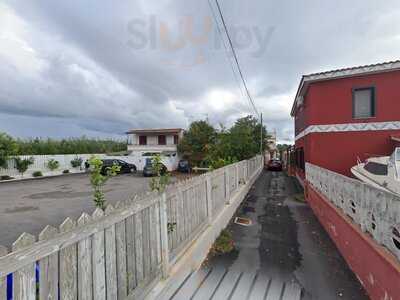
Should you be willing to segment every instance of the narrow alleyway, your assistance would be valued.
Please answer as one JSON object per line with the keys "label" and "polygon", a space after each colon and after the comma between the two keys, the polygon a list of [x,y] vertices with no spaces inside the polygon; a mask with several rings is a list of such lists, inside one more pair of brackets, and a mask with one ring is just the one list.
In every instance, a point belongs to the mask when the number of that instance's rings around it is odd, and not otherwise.
{"label": "narrow alleyway", "polygon": [[288,177],[283,172],[263,172],[252,188],[247,197],[239,209],[236,215],[252,219],[254,225],[247,227],[235,224],[231,224],[228,228],[233,234],[237,250],[231,254],[215,257],[207,262],[207,267],[222,267],[226,269],[236,269],[242,272],[257,272],[268,278],[279,280],[288,283],[296,283],[303,288],[303,299],[319,299],[323,300],[346,299],[354,299],[359,300],[368,299],[362,287],[354,275],[347,266],[344,260],[327,234],[319,223],[308,205],[295,199],[294,195],[300,192],[293,179]]}

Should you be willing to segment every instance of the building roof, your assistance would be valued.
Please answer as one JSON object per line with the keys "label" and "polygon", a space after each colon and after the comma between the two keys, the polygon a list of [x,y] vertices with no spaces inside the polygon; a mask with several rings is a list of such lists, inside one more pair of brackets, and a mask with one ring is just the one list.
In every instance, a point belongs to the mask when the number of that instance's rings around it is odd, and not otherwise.
{"label": "building roof", "polygon": [[393,61],[380,63],[347,68],[339,69],[328,71],[303,75],[292,107],[291,114],[293,117],[296,107],[301,104],[303,100],[302,98],[305,94],[307,90],[309,85],[314,82],[324,81],[342,78],[350,77],[380,73],[393,71],[400,70],[400,60],[396,60],[398,61]]}
{"label": "building roof", "polygon": [[126,132],[126,134],[158,134],[175,133],[179,133],[183,131],[183,129],[181,128],[169,128],[161,129],[163,128],[158,128],[156,129],[133,129]]}

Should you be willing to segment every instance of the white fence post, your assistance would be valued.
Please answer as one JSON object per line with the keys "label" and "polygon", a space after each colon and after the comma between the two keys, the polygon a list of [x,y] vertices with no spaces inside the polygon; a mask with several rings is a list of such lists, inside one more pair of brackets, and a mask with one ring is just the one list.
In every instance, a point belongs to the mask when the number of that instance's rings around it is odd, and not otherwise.
{"label": "white fence post", "polygon": [[211,226],[212,222],[212,212],[213,208],[212,197],[212,187],[211,178],[210,174],[207,174],[206,177],[206,181],[207,199],[207,210],[208,222]]}
{"label": "white fence post", "polygon": [[229,175],[229,171],[228,167],[224,167],[225,186],[225,203],[228,204],[230,203],[230,190],[229,181],[230,183]]}
{"label": "white fence post", "polygon": [[167,278],[169,273],[169,255],[168,234],[168,227],[167,206],[167,200],[166,193],[164,192],[161,197],[160,208],[160,224],[161,242],[161,246],[162,266],[162,270],[163,278]]}

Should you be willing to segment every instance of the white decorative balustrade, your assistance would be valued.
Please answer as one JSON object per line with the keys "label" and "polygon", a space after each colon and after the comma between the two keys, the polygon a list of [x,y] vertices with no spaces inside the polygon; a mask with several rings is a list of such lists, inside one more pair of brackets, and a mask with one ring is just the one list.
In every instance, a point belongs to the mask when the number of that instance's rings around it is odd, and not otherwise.
{"label": "white decorative balustrade", "polygon": [[141,299],[163,278],[168,277],[169,267],[183,256],[185,250],[212,222],[241,188],[245,184],[254,179],[262,168],[263,160],[260,155],[249,160],[244,161],[168,186],[164,194],[150,193],[128,201],[120,202],[114,207],[109,205],[105,211],[98,209],[91,215],[83,213],[78,220],[68,218],[57,228],[47,225],[37,238],[33,235],[24,233],[14,242],[11,250],[0,245],[0,300],[7,299],[12,295],[13,299],[63,299]]}
{"label": "white decorative balustrade", "polygon": [[329,201],[339,208],[361,227],[362,231],[371,235],[377,243],[384,246],[396,256],[400,260],[400,198],[399,196],[371,186],[359,181],[317,166],[312,164],[306,163],[306,179],[312,187],[324,196]]}

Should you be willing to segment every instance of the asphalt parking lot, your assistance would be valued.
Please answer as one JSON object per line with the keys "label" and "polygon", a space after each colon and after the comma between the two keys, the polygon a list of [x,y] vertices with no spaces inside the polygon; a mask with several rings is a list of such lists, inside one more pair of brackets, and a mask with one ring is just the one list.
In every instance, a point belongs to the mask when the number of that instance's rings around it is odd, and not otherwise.
{"label": "asphalt parking lot", "polygon": [[[88,174],[76,174],[65,176],[35,180],[14,182],[0,183],[0,245],[9,246],[18,238],[21,233],[26,232],[33,234],[37,236],[46,225],[50,225],[58,227],[66,217],[70,217],[76,220],[80,216],[82,212],[92,213],[95,209],[92,199],[92,193]],[[129,174],[125,175],[120,175],[110,179],[105,186],[105,192],[107,203],[115,203],[120,200],[126,200],[132,198],[137,194],[141,194],[149,190],[149,184],[150,178],[146,178],[138,174]],[[175,176],[171,180],[177,180]]]}

